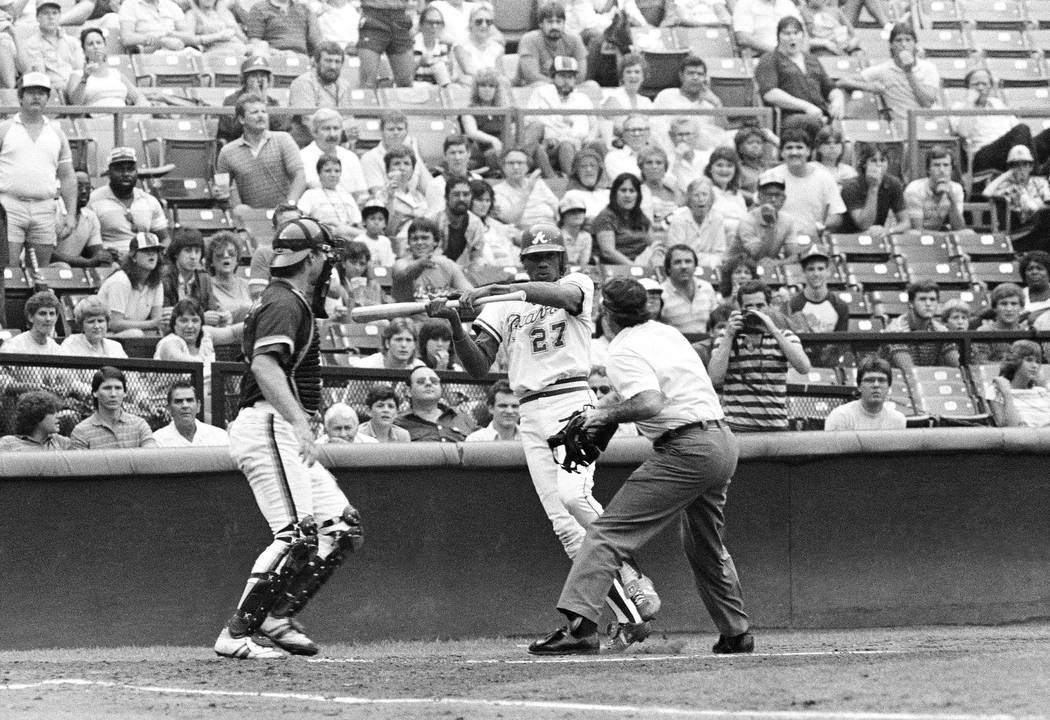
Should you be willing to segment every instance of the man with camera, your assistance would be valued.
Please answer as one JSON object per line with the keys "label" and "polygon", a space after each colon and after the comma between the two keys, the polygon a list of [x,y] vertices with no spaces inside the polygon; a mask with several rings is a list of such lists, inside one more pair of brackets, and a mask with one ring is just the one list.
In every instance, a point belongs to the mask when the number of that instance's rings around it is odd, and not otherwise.
{"label": "man with camera", "polygon": [[721,388],[721,397],[731,429],[742,432],[788,430],[786,379],[788,365],[801,373],[809,372],[811,366],[798,337],[789,330],[779,328],[771,316],[775,311],[770,308],[771,290],[761,281],[754,280],[743,283],[737,290],[737,299],[740,310],[733,311],[723,332],[715,342],[708,370],[714,385]]}

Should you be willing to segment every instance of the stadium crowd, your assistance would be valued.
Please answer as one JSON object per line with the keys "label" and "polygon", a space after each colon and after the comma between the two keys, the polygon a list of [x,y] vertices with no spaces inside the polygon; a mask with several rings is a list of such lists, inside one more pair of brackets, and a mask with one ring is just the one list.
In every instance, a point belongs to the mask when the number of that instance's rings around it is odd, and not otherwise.
{"label": "stadium crowd", "polygon": [[[373,384],[355,397],[332,390],[322,426],[328,442],[515,439],[518,403],[505,384],[492,384],[484,401],[443,392],[441,373],[461,371],[445,321],[405,317],[354,334],[346,329],[354,307],[441,296],[517,275],[521,231],[546,220],[562,228],[567,264],[601,279],[624,274],[638,277],[650,293],[652,317],[695,339],[736,431],[790,428],[787,385],[829,368],[841,384],[856,384],[861,399],[838,408],[829,428],[900,427],[902,414],[882,406],[920,393],[921,368],[1002,365],[989,377],[965,370],[972,400],[999,424],[1050,425],[1050,403],[1039,343],[975,340],[966,359],[957,339],[888,342],[860,353],[847,344],[803,342],[808,333],[1040,331],[1050,327],[1050,130],[1035,131],[1004,103],[1010,86],[994,77],[995,55],[969,55],[963,75],[923,42],[936,19],[917,16],[921,3],[803,0],[577,0],[542,3],[515,26],[505,6],[459,0],[324,0],[97,0],[16,2],[0,7],[0,88],[14,88],[18,112],[0,124],[0,202],[6,215],[8,271],[25,272],[35,285],[73,273],[93,281],[94,294],[38,291],[24,302],[25,327],[10,327],[0,353],[126,358],[125,341],[148,342],[155,360],[202,363],[205,396],[180,381],[158,389],[172,423],[153,433],[123,405],[140,403],[120,371],[107,366],[88,383],[73,381],[42,359],[39,369],[5,367],[4,392],[17,406],[2,448],[65,448],[55,418],[80,407],[72,447],[221,443],[221,431],[194,419],[202,408],[210,413],[209,367],[219,356],[235,357],[244,318],[269,279],[272,231],[289,218],[310,215],[329,227],[346,257],[333,272],[323,329],[325,357],[333,365],[400,371],[404,382]],[[179,177],[183,155],[166,167],[155,148],[186,137],[142,136],[99,154],[94,175],[62,106],[164,106],[169,114],[205,95],[234,113],[185,121],[201,130],[207,194],[166,193],[165,171]],[[903,151],[909,109],[987,110],[944,120],[944,132],[914,160]],[[398,98],[469,109],[449,124],[398,112]],[[597,315],[591,384],[600,402],[607,330]],[[751,105],[774,109],[772,127],[720,111]],[[750,83],[743,103],[720,78],[739,64]],[[971,203],[987,209],[997,224],[987,234],[975,232]],[[978,271],[982,258],[1011,263],[1021,264],[989,278]],[[1019,36],[1041,25],[1020,4]],[[220,94],[194,93],[205,75]],[[274,113],[282,107],[315,109],[304,116]],[[220,75],[235,78],[238,87],[218,88]],[[878,308],[878,290],[898,297]],[[982,28],[959,24],[972,40]],[[998,256],[981,248],[994,238]]]}

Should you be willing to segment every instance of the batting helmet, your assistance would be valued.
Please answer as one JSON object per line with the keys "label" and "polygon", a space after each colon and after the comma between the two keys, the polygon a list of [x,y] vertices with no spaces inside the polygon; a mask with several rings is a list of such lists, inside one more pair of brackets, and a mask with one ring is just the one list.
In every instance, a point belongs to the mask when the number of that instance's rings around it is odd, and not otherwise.
{"label": "batting helmet", "polygon": [[541,223],[532,226],[522,234],[521,251],[522,256],[533,254],[555,252],[566,253],[561,230],[555,225],[548,223]]}
{"label": "batting helmet", "polygon": [[312,252],[318,250],[326,252],[331,251],[332,239],[327,228],[312,218],[305,217],[291,220],[279,227],[273,241],[273,254],[270,265],[271,268],[291,266],[301,262]]}

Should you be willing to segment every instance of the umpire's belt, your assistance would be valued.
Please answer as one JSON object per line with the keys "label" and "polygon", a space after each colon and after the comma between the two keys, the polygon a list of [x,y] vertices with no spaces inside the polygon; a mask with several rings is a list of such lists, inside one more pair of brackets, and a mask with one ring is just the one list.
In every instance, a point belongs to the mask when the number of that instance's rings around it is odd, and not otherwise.
{"label": "umpire's belt", "polygon": [[569,393],[589,390],[586,380],[586,376],[577,376],[560,379],[540,390],[529,392],[523,395],[520,400],[521,405],[540,398],[547,397]]}
{"label": "umpire's belt", "polygon": [[667,431],[660,435],[653,441],[653,445],[669,442],[681,436],[690,430],[698,428],[705,431],[709,429],[718,428],[728,428],[728,423],[723,419],[715,420],[703,420],[685,424]]}

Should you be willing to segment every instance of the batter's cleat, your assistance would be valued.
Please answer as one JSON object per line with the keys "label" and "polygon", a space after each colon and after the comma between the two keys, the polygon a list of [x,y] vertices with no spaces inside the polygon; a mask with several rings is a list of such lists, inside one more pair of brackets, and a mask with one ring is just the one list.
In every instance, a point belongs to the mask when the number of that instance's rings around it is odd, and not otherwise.
{"label": "batter's cleat", "polygon": [[615,622],[610,624],[607,629],[607,640],[603,647],[603,652],[616,653],[624,652],[631,644],[644,642],[649,636],[652,630],[650,621],[645,621],[640,623],[626,623],[622,624]]}
{"label": "batter's cleat", "polygon": [[720,635],[718,642],[713,646],[712,651],[716,654],[741,654],[754,652],[754,640],[753,635],[749,632],[745,632],[737,635],[731,636]]}
{"label": "batter's cleat", "polygon": [[293,618],[278,618],[268,614],[259,629],[259,633],[270,639],[275,645],[291,654],[309,656],[316,655],[319,651],[318,646],[304,633],[302,625]]}
{"label": "batter's cleat", "polygon": [[543,639],[534,642],[529,645],[528,652],[534,655],[559,655],[582,654],[594,654],[600,652],[600,644],[597,632],[579,637],[574,636],[567,626],[558,629],[551,633]]}
{"label": "batter's cleat", "polygon": [[646,621],[653,619],[659,611],[661,606],[661,601],[650,578],[644,575],[640,575],[624,583],[624,589],[636,607],[642,619]]}
{"label": "batter's cleat", "polygon": [[224,627],[214,645],[214,649],[217,655],[238,659],[254,659],[267,660],[285,658],[286,654],[280,649],[262,646],[254,642],[250,636],[234,637],[226,626]]}

